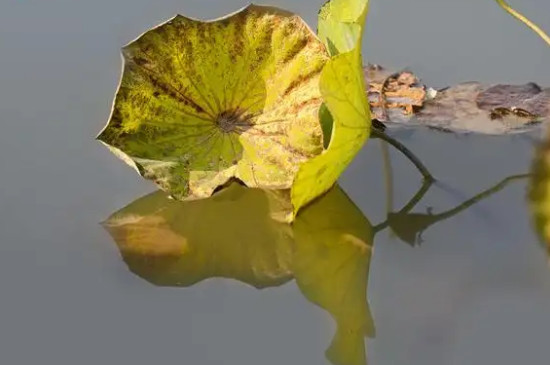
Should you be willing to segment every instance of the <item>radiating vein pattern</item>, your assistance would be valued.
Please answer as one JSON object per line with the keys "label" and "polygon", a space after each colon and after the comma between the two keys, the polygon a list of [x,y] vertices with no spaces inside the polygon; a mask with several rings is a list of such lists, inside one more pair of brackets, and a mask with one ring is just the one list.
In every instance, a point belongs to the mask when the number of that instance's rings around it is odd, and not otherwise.
{"label": "radiating vein pattern", "polygon": [[155,181],[160,187],[179,199],[208,197],[218,187],[232,178],[239,179],[249,186],[276,189],[289,189],[300,165],[323,151],[322,133],[319,121],[319,109],[322,103],[318,79],[328,57],[325,47],[298,16],[275,8],[251,5],[236,14],[214,21],[198,21],[178,15],[167,22],[147,32],[123,49],[124,70],[109,122],[97,138],[115,149],[117,154],[136,167],[142,176]]}

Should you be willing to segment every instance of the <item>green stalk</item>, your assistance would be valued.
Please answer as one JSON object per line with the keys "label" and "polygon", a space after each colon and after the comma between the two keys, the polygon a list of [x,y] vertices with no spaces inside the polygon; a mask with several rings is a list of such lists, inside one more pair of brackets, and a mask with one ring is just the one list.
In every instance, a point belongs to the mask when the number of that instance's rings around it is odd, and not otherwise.
{"label": "green stalk", "polygon": [[412,162],[422,175],[424,178],[424,180],[433,182],[437,180],[432,176],[428,170],[424,165],[408,148],[398,141],[386,134],[386,133],[375,128],[371,129],[371,137],[380,139],[386,142],[394,147],[402,153]]}
{"label": "green stalk", "polygon": [[520,13],[515,10],[503,0],[495,0],[498,4],[501,7],[511,15],[526,25],[530,28],[536,33],[550,46],[550,38],[542,29]]}

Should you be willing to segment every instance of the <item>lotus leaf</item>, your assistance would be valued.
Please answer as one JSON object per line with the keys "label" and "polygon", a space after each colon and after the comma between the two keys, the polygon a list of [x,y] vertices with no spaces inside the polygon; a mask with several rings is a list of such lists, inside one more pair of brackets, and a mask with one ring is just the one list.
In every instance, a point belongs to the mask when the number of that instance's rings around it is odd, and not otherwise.
{"label": "lotus leaf", "polygon": [[179,15],[147,32],[123,48],[124,70],[109,122],[98,137],[118,156],[133,167],[144,177],[155,181],[159,187],[179,200],[209,197],[218,188],[232,179],[238,179],[248,186],[270,189],[289,189],[301,164],[323,151],[323,135],[318,115],[322,102],[319,80],[321,72],[329,57],[325,47],[302,19],[292,13],[271,7],[251,5],[232,15],[213,21],[199,21]]}

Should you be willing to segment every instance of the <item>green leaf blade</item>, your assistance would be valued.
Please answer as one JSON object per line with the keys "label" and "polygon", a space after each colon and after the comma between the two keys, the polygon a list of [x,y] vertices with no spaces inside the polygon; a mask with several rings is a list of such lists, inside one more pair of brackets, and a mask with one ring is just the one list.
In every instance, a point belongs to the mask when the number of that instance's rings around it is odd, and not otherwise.
{"label": "green leaf blade", "polygon": [[[335,184],[338,178],[362,147],[369,136],[371,122],[369,105],[366,97],[361,54],[361,36],[368,9],[368,1],[364,0],[350,1],[340,0],[326,3],[320,14],[319,23],[320,36],[334,56],[328,61],[321,75],[320,82],[321,93],[326,106],[333,118],[332,133],[329,146],[322,154],[304,163],[300,168],[292,187],[291,197],[295,215],[299,209],[327,191]],[[354,42],[354,46],[349,50],[350,39]]]}
{"label": "green leaf blade", "polygon": [[362,36],[368,10],[369,0],[333,0],[326,3],[320,10],[318,22],[318,36],[328,48],[332,56],[342,53],[351,51],[361,44]]}

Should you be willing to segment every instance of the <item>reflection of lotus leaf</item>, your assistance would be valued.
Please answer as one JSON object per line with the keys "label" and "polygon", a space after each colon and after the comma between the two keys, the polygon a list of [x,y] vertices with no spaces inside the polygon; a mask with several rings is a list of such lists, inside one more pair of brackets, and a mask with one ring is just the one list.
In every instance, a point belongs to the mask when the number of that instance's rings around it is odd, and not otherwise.
{"label": "reflection of lotus leaf", "polygon": [[294,278],[305,297],[329,312],[337,323],[337,331],[326,356],[335,364],[365,364],[365,336],[375,332],[366,297],[367,282],[373,236],[370,224],[340,188],[336,187],[304,209],[292,226],[277,219],[288,209],[288,200],[280,199],[280,193],[246,188],[236,184],[232,184],[210,198],[196,201],[182,202],[167,199],[166,194],[157,192],[140,199],[112,215],[104,224],[116,242],[125,261],[133,272],[156,285],[175,286],[189,286],[207,278],[220,277],[236,279],[258,288],[278,286]]}
{"label": "reflection of lotus leaf", "polygon": [[293,271],[297,284],[308,299],[331,313],[337,324],[336,333],[327,352],[327,357],[335,364],[357,365],[366,364],[366,358],[364,342],[366,336],[374,336],[374,326],[368,305],[365,305],[367,296],[367,284],[373,239],[373,231],[370,223],[342,191],[331,191],[324,197],[302,211],[294,223],[295,243],[296,247],[293,262]]}
{"label": "reflection of lotus leaf", "polygon": [[322,152],[323,138],[318,116],[322,102],[319,87],[320,73],[328,58],[324,45],[298,16],[275,8],[251,5],[233,15],[214,21],[197,21],[179,15],[146,33],[124,48],[124,71],[109,123],[98,137],[116,154],[138,170],[141,175],[156,182],[162,189],[179,199],[207,197],[231,178],[237,178],[248,186],[275,189],[290,189],[300,164]]}
{"label": "reflection of lotus leaf", "polygon": [[529,194],[530,205],[536,228],[540,236],[547,247],[548,252],[550,255],[550,134],[548,134],[546,140],[538,147],[532,169],[532,175]]}
{"label": "reflection of lotus leaf", "polygon": [[285,208],[280,205],[275,192],[267,194],[259,189],[246,189],[237,184],[232,185],[208,199],[185,202],[174,201],[161,191],[143,197],[111,216],[104,224],[117,243],[124,259],[132,271],[157,285],[170,286],[188,286],[210,277],[223,277],[236,279],[256,287],[274,286],[285,282],[291,278],[290,263],[292,235],[290,227],[272,218]]}

